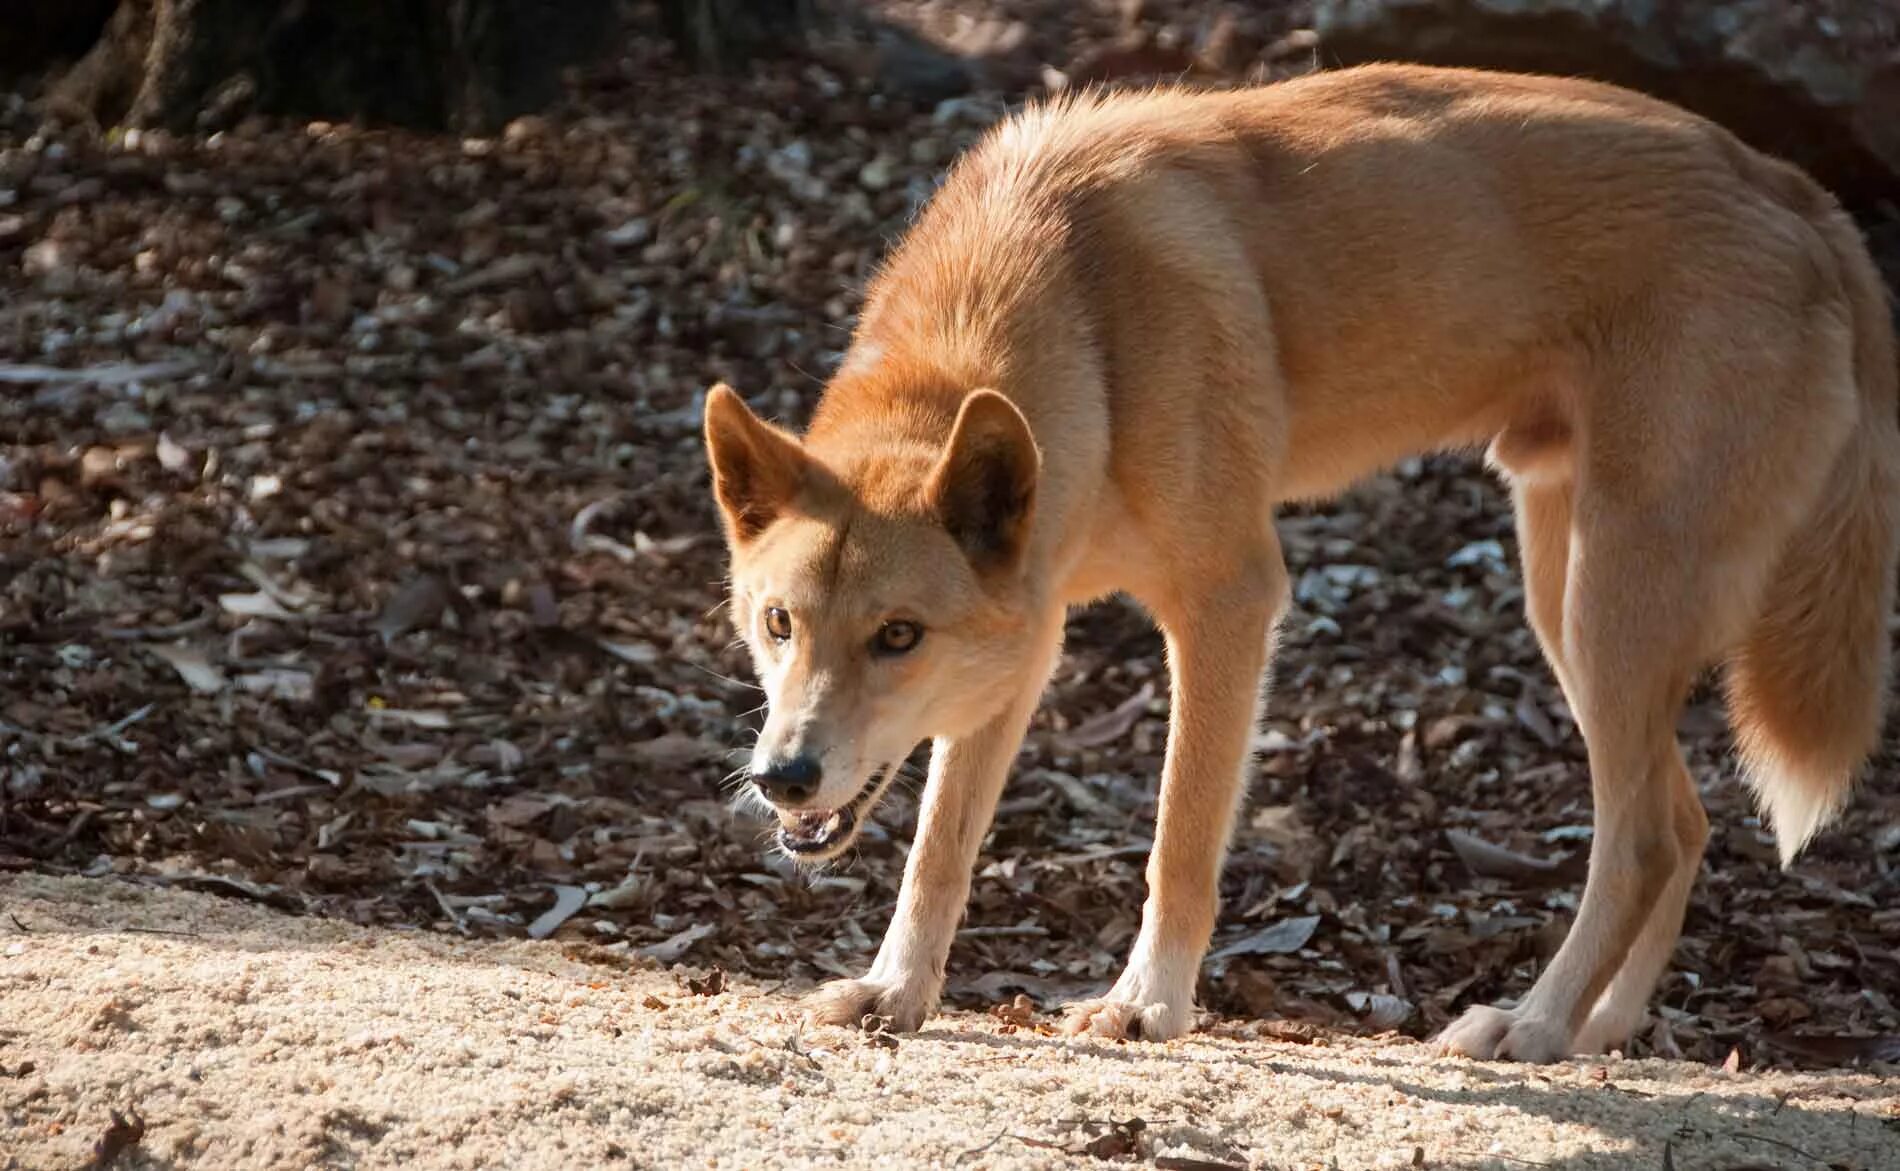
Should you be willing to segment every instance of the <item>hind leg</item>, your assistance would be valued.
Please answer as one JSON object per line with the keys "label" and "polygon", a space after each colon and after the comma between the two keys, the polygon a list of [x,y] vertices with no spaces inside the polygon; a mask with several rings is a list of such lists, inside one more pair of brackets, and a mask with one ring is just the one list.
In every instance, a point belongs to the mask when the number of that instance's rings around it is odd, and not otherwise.
{"label": "hind leg", "polygon": [[1624,1045],[1643,1019],[1656,984],[1672,957],[1708,836],[1708,820],[1696,787],[1678,755],[1672,778],[1671,827],[1677,841],[1677,865],[1628,956],[1579,1033],[1573,1051],[1580,1053],[1598,1053]]}
{"label": "hind leg", "polygon": [[1568,703],[1575,704],[1563,652],[1563,619],[1571,545],[1570,532],[1573,521],[1573,485],[1568,479],[1553,483],[1518,481],[1511,486],[1526,595],[1526,614]]}
{"label": "hind leg", "polygon": [[[1670,780],[1672,799],[1671,825],[1680,846],[1680,861],[1632,949],[1578,1036],[1577,1052],[1598,1052],[1626,1042],[1643,1017],[1656,982],[1672,955],[1707,836],[1708,822],[1692,780],[1678,758]],[[1526,479],[1513,483],[1513,498],[1526,592],[1526,613],[1569,704],[1575,709],[1577,701],[1564,656],[1563,619],[1571,544],[1574,490],[1568,478],[1554,483]]]}
{"label": "hind leg", "polygon": [[[1697,559],[1679,538],[1654,532],[1648,509],[1631,502],[1598,506],[1569,526],[1567,571],[1542,576],[1540,635],[1557,648],[1552,660],[1588,743],[1597,832],[1578,918],[1554,960],[1516,1009],[1473,1008],[1440,1035],[1441,1049],[1474,1057],[1551,1061],[1570,1055],[1587,1016],[1642,938],[1664,963],[1680,925],[1681,906],[1667,907],[1680,875],[1692,882],[1695,867],[1675,826],[1683,771],[1673,727],[1703,646],[1697,614]],[[1560,581],[1561,638],[1549,638],[1551,586]],[[1555,548],[1555,537],[1548,533],[1523,542],[1532,563]],[[1555,511],[1555,501],[1542,500],[1545,514]]]}

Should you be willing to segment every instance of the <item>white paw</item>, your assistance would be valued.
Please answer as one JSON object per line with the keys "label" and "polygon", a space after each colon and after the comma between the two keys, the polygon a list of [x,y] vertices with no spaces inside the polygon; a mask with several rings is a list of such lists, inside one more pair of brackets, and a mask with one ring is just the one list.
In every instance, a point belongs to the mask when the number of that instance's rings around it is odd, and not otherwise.
{"label": "white paw", "polygon": [[1062,1029],[1070,1034],[1154,1041],[1165,1041],[1182,1035],[1190,1030],[1194,1022],[1192,1007],[1163,1002],[1144,1003],[1108,998],[1073,1003],[1066,1008]]}
{"label": "white paw", "polygon": [[866,978],[831,981],[821,986],[807,998],[804,1017],[807,1023],[864,1028],[866,1016],[886,1018],[890,1032],[914,1032],[936,1008],[936,995],[907,982],[897,981],[890,982]]}
{"label": "white paw", "polygon": [[1543,1065],[1570,1057],[1574,1048],[1569,1032],[1562,1024],[1514,1010],[1480,1006],[1469,1009],[1441,1033],[1435,1043],[1443,1055],[1460,1055],[1481,1060],[1514,1060]]}

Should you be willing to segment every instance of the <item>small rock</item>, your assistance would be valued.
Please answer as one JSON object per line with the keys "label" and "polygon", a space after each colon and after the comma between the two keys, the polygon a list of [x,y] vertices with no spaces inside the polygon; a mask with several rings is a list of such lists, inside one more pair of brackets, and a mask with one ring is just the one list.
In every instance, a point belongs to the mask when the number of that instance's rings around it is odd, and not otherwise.
{"label": "small rock", "polygon": [[887,155],[880,153],[860,169],[858,176],[859,183],[870,191],[881,191],[887,189],[894,179],[895,161]]}
{"label": "small rock", "polygon": [[636,217],[602,234],[603,242],[615,247],[626,247],[642,245],[651,237],[651,224],[645,217]]}

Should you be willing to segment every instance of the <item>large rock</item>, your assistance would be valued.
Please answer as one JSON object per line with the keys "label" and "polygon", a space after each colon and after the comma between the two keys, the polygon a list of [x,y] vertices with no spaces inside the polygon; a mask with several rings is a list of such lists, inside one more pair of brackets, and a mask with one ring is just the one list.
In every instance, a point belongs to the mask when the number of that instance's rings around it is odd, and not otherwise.
{"label": "large rock", "polygon": [[1795,0],[1317,0],[1315,21],[1323,58],[1343,64],[1386,59],[1566,74],[1620,83],[1677,102],[1727,126],[1750,144],[1803,166],[1850,204],[1900,203],[1900,12],[1891,0],[1825,6],[1841,16],[1819,15]]}

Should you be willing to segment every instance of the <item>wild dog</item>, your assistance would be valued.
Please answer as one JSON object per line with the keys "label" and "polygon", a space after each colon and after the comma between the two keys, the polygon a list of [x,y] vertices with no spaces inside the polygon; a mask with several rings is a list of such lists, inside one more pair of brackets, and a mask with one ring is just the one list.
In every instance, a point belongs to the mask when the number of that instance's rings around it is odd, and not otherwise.
{"label": "wild dog", "polygon": [[730,614],[753,654],[771,709],[749,766],[792,857],[820,861],[845,851],[916,743],[934,743],[917,833],[889,930],[867,975],[819,989],[811,1017],[848,1024],[873,1011],[910,1030],[934,1010],[975,860],[1013,757],[1059,654],[1065,609],[1121,590],[1143,604],[1164,631],[1172,682],[1171,719],[1141,928],[1124,972],[1106,996],[1071,1007],[1072,1030],[1163,1039],[1191,1028],[1197,974],[1216,919],[1218,884],[1288,580],[1272,517],[1278,503],[1324,498],[1413,453],[1481,448],[1511,489],[1531,623],[1588,747],[1596,830],[1580,909],[1561,949],[1514,1008],[1473,1007],[1439,1036],[1448,1053],[1545,1062],[1622,1043],[1639,1021],[1678,936],[1709,825],[1674,734],[1679,709],[1702,669],[1720,664],[1739,755],[1787,860],[1838,810],[1879,732],[1886,682],[1900,452],[1895,345],[1883,289],[1855,226],[1816,182],[1683,109],[1599,83],[1496,73],[1375,65],[1246,90],[1079,96],[1038,105],[1005,121],[960,160],[870,286],[852,341],[802,437],[760,419],[723,383],[707,395],[704,436],[731,558]]}

